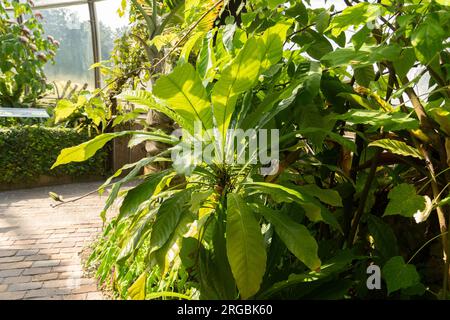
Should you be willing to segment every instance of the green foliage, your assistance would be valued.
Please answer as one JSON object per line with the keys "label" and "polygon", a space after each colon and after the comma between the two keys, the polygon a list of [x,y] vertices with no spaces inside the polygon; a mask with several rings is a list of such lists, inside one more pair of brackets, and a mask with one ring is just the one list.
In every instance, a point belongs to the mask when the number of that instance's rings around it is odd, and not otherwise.
{"label": "green foliage", "polygon": [[[0,105],[7,107],[21,107],[35,105],[38,99],[51,87],[47,84],[43,68],[47,62],[53,60],[58,44],[51,37],[44,39],[44,32],[38,16],[36,16],[28,2],[22,2],[6,0],[0,2]],[[19,17],[26,18],[18,21]],[[7,12],[6,8],[13,9]]]}
{"label": "green foliage", "polygon": [[250,208],[238,194],[229,194],[227,201],[227,228],[226,232],[227,236],[227,253],[229,262],[238,288],[241,294],[242,298],[246,299],[258,292],[265,272],[265,267],[267,258],[264,241],[259,224]]}
{"label": "green foliage", "polygon": [[404,183],[399,185],[394,188],[389,192],[388,196],[390,200],[388,205],[386,208],[384,215],[393,215],[398,214],[407,217],[411,218],[418,211],[425,209],[425,200],[423,196],[417,195],[414,186],[409,184]]}
{"label": "green foliage", "polygon": [[55,176],[68,175],[74,177],[86,175],[106,175],[105,167],[106,153],[103,149],[97,153],[96,156],[81,164],[69,164],[61,167],[55,170],[51,170],[51,166],[55,161],[58,155],[60,149],[76,144],[80,143],[89,139],[87,134],[84,132],[79,133],[72,129],[64,129],[33,126],[4,128],[0,129],[0,171],[1,175],[0,182],[5,183],[14,183],[28,181],[32,181],[38,178],[42,175]]}
{"label": "green foliage", "polygon": [[[449,289],[446,279],[428,279],[426,270],[433,269],[436,253],[428,244],[440,237],[447,251],[448,234],[435,234],[447,228],[448,198],[442,198],[447,192],[449,178],[448,93],[450,56],[445,41],[450,35],[448,9],[445,1],[382,1],[378,3],[348,1],[345,9],[311,7],[308,1],[255,1],[234,9],[229,2],[220,14],[221,2],[209,3],[211,11],[205,11],[205,4],[186,2],[184,20],[172,23],[179,34],[161,33],[155,15],[162,13],[172,14],[179,4],[155,6],[151,1],[134,2],[135,17],[142,17],[147,29],[161,37],[150,37],[147,55],[154,60],[159,50],[171,50],[153,65],[153,73],[142,72],[141,77],[153,84],[146,90],[130,90],[119,96],[128,101],[165,114],[186,131],[179,140],[156,131],[132,131],[101,135],[86,143],[63,151],[58,163],[86,160],[107,141],[121,135],[133,135],[132,145],[147,139],[168,143],[168,150],[125,166],[111,177],[105,185],[128,169],[127,175],[114,183],[102,217],[117,198],[124,198],[118,216],[109,222],[91,258],[98,266],[98,276],[103,283],[111,278],[121,297],[142,298],[234,299],[263,298],[397,298],[406,299],[441,291],[444,298]],[[279,129],[280,167],[269,174],[261,173],[262,164],[252,158],[241,163],[224,161],[239,157],[232,137],[227,135],[227,129],[251,129]],[[366,288],[366,269],[371,261],[382,266],[386,289],[375,293]],[[180,154],[172,159],[168,155],[192,143],[212,149],[212,159],[199,159],[196,155]],[[160,173],[139,174],[146,164],[173,163]],[[201,123],[203,137],[192,136],[195,120]],[[129,190],[120,190],[131,180],[138,184]],[[212,29],[210,12],[219,17]],[[424,86],[428,94],[418,94],[417,85]],[[236,142],[245,148],[249,143],[245,138]],[[413,78],[410,70],[414,65],[419,70]]]}
{"label": "green foliage", "polygon": [[402,289],[406,289],[420,284],[420,277],[414,265],[406,264],[404,260],[401,256],[397,256],[390,258],[383,267],[382,271],[387,285],[388,295],[398,290]]}

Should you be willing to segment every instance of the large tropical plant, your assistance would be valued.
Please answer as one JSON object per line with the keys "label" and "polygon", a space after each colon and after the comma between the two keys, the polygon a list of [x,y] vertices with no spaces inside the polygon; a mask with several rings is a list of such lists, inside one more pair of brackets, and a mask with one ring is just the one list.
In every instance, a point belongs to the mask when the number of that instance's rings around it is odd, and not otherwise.
{"label": "large tropical plant", "polygon": [[[105,281],[113,271],[113,279],[124,297],[141,298],[173,297],[184,298],[283,298],[414,297],[424,295],[448,298],[448,185],[449,162],[448,123],[448,23],[448,1],[416,1],[346,2],[345,8],[311,8],[308,1],[270,1],[256,0],[247,2],[238,19],[228,18],[226,24],[199,36],[200,44],[192,37],[182,47],[175,67],[156,81],[151,91],[128,91],[121,96],[128,101],[164,113],[184,129],[183,135],[168,135],[158,131],[108,133],[80,146],[64,150],[54,166],[73,161],[83,161],[108,141],[118,136],[133,135],[130,145],[147,140],[156,140],[172,145],[169,150],[126,166],[105,183],[100,189],[111,188],[105,211],[117,197],[124,197],[118,214],[108,225],[91,259],[99,263],[98,276]],[[243,163],[239,162],[242,150],[251,150],[252,138],[230,134],[229,129],[279,129],[278,144],[257,148]],[[381,266],[385,286],[382,291],[368,292],[366,269],[371,262]],[[276,153],[280,152],[279,163],[271,173],[257,160],[256,155]],[[153,162],[173,162],[174,167],[158,173],[139,175],[142,167]],[[195,153],[181,152],[191,145],[208,149],[213,156],[206,159]],[[121,188],[131,181],[139,183],[131,188]],[[112,180],[130,168],[123,179]],[[427,94],[417,94],[424,86]]]}

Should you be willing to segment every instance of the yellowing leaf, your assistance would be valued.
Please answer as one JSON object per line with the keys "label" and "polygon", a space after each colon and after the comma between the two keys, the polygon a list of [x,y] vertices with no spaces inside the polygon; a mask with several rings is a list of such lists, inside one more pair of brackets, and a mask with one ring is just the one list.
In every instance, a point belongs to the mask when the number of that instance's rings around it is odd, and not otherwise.
{"label": "yellowing leaf", "polygon": [[147,276],[147,272],[145,270],[139,277],[128,289],[128,295],[130,299],[135,300],[145,300],[145,292]]}
{"label": "yellowing leaf", "polygon": [[450,6],[450,0],[434,0],[439,4],[445,6]]}
{"label": "yellowing leaf", "polygon": [[78,105],[66,99],[61,99],[63,100],[58,101],[56,108],[54,109],[55,119],[55,123],[57,123],[67,118],[74,112],[75,112],[78,107]]}
{"label": "yellowing leaf", "polygon": [[81,162],[86,160],[91,157],[108,142],[114,138],[128,134],[130,132],[120,132],[116,133],[108,133],[100,135],[89,141],[83,143],[77,146],[72,147],[64,149],[61,151],[56,161],[51,168],[52,169],[60,165],[65,164],[72,162]]}

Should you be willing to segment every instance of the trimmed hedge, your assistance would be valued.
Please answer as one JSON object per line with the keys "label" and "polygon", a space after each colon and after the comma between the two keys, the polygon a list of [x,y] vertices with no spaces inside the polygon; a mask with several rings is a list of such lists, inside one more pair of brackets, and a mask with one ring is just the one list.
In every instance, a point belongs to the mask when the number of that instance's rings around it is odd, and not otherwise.
{"label": "trimmed hedge", "polygon": [[80,163],[72,163],[50,170],[60,151],[65,148],[77,145],[90,139],[85,132],[80,133],[73,129],[61,128],[53,128],[38,126],[24,126],[22,127],[0,128],[0,183],[19,183],[36,181],[41,175],[54,176],[72,176],[70,177],[105,175],[106,171],[105,166],[107,156],[107,152],[103,150],[98,151],[96,155],[87,161]]}

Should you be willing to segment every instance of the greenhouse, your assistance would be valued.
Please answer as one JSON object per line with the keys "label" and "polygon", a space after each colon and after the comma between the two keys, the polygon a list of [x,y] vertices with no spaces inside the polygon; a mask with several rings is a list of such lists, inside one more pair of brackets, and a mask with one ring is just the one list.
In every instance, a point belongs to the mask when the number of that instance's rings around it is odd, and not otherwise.
{"label": "greenhouse", "polygon": [[[0,0],[0,300],[148,300],[170,300],[181,305],[172,314],[210,317],[220,305],[210,301],[228,301],[227,315],[276,315],[282,308],[265,301],[298,300],[450,300],[450,238],[448,234],[450,211],[450,0]],[[199,306],[187,300],[207,300],[212,304]]]}

